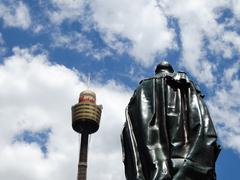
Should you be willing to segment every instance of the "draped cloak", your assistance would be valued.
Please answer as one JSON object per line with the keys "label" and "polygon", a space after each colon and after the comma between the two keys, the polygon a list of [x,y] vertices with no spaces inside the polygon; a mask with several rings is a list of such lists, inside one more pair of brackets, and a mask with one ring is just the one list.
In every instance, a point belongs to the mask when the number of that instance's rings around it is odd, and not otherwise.
{"label": "draped cloak", "polygon": [[215,169],[215,163],[220,150],[217,144],[217,136],[210,116],[207,108],[203,100],[203,96],[186,74],[182,72],[161,72],[153,77],[141,81],[139,86],[135,91],[126,109],[126,120],[121,137],[123,153],[123,160],[125,167],[126,180],[161,180],[165,179],[182,180],[216,180]]}

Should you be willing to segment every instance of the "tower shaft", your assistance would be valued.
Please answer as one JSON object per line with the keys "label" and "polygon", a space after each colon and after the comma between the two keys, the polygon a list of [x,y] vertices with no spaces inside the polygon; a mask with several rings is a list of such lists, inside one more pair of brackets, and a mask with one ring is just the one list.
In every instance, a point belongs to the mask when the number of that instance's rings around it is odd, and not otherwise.
{"label": "tower shaft", "polygon": [[77,180],[86,180],[87,172],[87,164],[88,148],[88,136],[90,136],[86,133],[82,133],[81,138],[80,151],[79,158],[78,171],[78,175]]}

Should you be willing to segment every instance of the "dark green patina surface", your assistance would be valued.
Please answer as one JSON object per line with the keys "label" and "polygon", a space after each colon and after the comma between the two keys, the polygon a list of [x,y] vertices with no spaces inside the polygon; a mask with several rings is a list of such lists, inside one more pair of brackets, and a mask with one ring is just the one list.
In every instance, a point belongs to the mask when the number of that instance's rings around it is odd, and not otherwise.
{"label": "dark green patina surface", "polygon": [[141,81],[139,86],[135,91],[126,109],[126,122],[122,134],[122,144],[126,178],[129,180],[165,180],[169,179],[176,180],[216,180],[215,167],[215,163],[220,150],[216,142],[217,136],[210,116],[207,107],[204,102],[201,93],[184,72],[174,72],[170,64],[163,62],[156,67],[156,76]]}

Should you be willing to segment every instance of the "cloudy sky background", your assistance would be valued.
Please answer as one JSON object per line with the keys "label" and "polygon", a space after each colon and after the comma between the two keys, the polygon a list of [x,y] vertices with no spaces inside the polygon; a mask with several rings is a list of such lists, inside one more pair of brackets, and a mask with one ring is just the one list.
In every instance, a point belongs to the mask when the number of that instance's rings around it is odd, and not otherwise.
{"label": "cloudy sky background", "polygon": [[219,142],[223,148],[217,163],[218,180],[234,180],[239,178],[240,152],[240,41],[240,0],[130,0],[93,0],[89,1],[81,0],[51,0],[47,1],[39,0],[0,0],[0,148],[0,179],[13,180],[67,180],[76,179],[79,144],[79,137],[71,128],[71,106],[76,103],[80,92],[86,88],[87,77],[90,72],[92,80],[90,86],[97,94],[97,102],[104,106],[100,130],[91,136],[89,156],[88,180],[123,180],[124,176],[121,151],[120,138],[121,129],[125,120],[124,110],[134,90],[142,78],[153,75],[155,65],[162,59],[168,60],[176,70],[186,71],[193,80],[197,82],[205,97],[207,103],[219,136]]}

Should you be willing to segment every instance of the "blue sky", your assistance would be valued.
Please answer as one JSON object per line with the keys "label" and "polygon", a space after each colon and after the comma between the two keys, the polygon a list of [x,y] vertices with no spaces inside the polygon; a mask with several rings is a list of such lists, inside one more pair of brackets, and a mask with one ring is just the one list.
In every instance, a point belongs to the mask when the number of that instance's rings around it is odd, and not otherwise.
{"label": "blue sky", "polygon": [[79,137],[71,128],[71,106],[77,102],[79,92],[86,89],[87,75],[91,74],[90,88],[97,92],[97,102],[104,106],[100,130],[95,134],[91,136],[90,144],[88,178],[92,180],[98,179],[111,180],[124,180],[120,140],[119,136],[125,119],[124,110],[134,90],[141,79],[152,76],[157,63],[164,59],[169,61],[177,71],[185,71],[198,85],[204,94],[223,149],[218,159],[216,169],[219,180],[233,180],[238,179],[238,171],[240,163],[240,100],[240,25],[240,0],[172,0],[134,0],[130,1],[102,0],[51,0],[47,1],[37,0],[1,0],[0,5],[0,92],[1,105],[0,114],[1,119],[0,136],[0,161],[4,163],[0,167],[0,179],[18,180],[76,179],[79,144]]}

